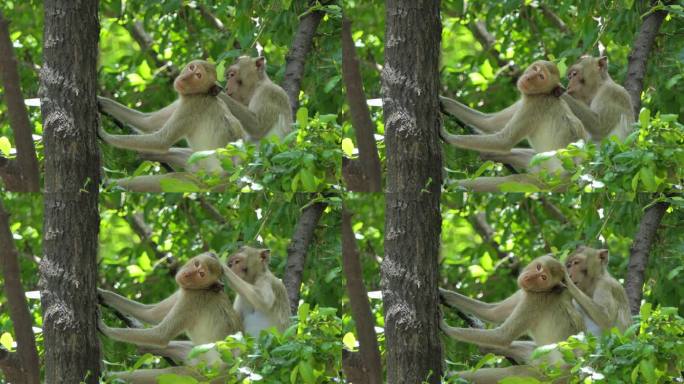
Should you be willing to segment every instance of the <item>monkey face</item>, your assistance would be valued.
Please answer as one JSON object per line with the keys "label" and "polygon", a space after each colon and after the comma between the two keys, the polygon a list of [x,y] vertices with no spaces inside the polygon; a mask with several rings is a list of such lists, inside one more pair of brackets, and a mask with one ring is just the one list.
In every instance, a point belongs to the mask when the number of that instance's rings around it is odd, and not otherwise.
{"label": "monkey face", "polygon": [[608,262],[608,249],[596,249],[589,247],[581,246],[572,254],[571,254],[566,262],[566,268],[571,279],[580,289],[585,290],[602,274]]}
{"label": "monkey face", "polygon": [[567,92],[575,98],[583,101],[590,105],[601,77],[601,73],[607,66],[607,59],[603,58],[596,58],[589,56],[583,56],[573,65],[568,69],[568,85]]}
{"label": "monkey face", "polygon": [[543,256],[533,261],[523,270],[518,279],[518,285],[524,290],[532,292],[546,292],[550,291],[560,283],[560,271],[562,271],[562,264],[550,256]]}
{"label": "monkey face", "polygon": [[581,286],[586,275],[586,256],[582,254],[576,254],[568,258],[566,264],[566,268],[571,279],[575,285]]}
{"label": "monkey face", "polygon": [[536,94],[547,93],[554,89],[558,85],[559,80],[557,67],[553,63],[544,61],[538,61],[531,65],[518,80],[517,85],[518,89],[523,93],[529,95]]}
{"label": "monkey face", "polygon": [[226,73],[226,93],[234,99],[246,105],[249,104],[254,92],[255,85],[264,72],[265,60],[263,57],[255,58],[244,56],[237,59],[236,63],[231,66]]}
{"label": "monkey face", "polygon": [[237,253],[231,256],[229,259],[227,264],[230,269],[243,280],[247,280],[248,272],[249,272],[249,268],[247,264],[247,258],[242,254]]}
{"label": "monkey face", "polygon": [[185,95],[202,93],[206,93],[214,84],[216,80],[216,76],[214,66],[210,63],[199,60],[196,60],[191,62],[186,66],[178,77],[174,80],[174,87],[179,94]]}
{"label": "monkey face", "polygon": [[217,271],[220,270],[220,263],[214,254],[207,253],[196,256],[189,261],[180,269],[176,275],[176,280],[179,285],[180,286],[186,289],[203,289],[211,286],[218,281],[218,275]]}
{"label": "monkey face", "polygon": [[270,256],[270,250],[253,248],[248,246],[243,246],[235,253],[229,257],[227,265],[234,273],[247,282],[252,283],[266,271]]}

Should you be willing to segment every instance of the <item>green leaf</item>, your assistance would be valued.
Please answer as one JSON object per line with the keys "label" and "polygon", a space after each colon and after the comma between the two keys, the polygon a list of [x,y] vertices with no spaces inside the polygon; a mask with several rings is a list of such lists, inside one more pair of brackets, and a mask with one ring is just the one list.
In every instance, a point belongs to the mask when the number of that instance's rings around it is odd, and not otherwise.
{"label": "green leaf", "polygon": [[479,265],[471,265],[468,267],[469,273],[470,271],[471,276],[476,277],[474,278],[480,277],[486,274],[485,270]]}
{"label": "green leaf", "polygon": [[130,265],[126,267],[128,272],[131,277],[140,277],[145,275],[145,274],[141,267],[137,265],[133,264],[135,265]]}
{"label": "green leaf", "polygon": [[316,382],[315,378],[311,364],[306,361],[300,361],[298,365],[300,375],[306,384],[307,383],[314,383]]}
{"label": "green leaf", "polygon": [[653,171],[650,167],[642,167],[639,172],[641,180],[645,187],[647,191],[654,192],[657,188],[656,181],[654,176]]}
{"label": "green leaf", "polygon": [[200,188],[196,184],[191,181],[177,178],[165,178],[160,181],[162,191],[167,192],[199,192]]}
{"label": "green leaf", "polygon": [[332,76],[326,83],[324,87],[324,91],[325,93],[329,93],[339,82],[340,80],[340,76],[338,75],[336,76]]}
{"label": "green leaf", "polygon": [[528,377],[530,378],[516,377],[508,377],[503,379],[498,382],[500,384],[540,384],[542,383],[538,380],[534,378]]}
{"label": "green leaf", "polygon": [[12,335],[6,332],[1,334],[0,337],[0,343],[3,347],[9,351],[13,351],[13,343],[14,341]]}
{"label": "green leaf", "polygon": [[353,333],[349,332],[343,336],[343,343],[347,349],[352,350],[356,350],[357,346],[356,343],[356,339]]}
{"label": "green leaf", "polygon": [[10,152],[12,147],[10,142],[8,138],[4,136],[3,136],[1,137],[0,138],[0,151],[5,157],[9,157],[10,156]]}
{"label": "green leaf", "polygon": [[647,383],[656,383],[657,381],[655,370],[655,368],[650,360],[641,360],[639,365],[639,369],[642,375],[646,380]]}
{"label": "green leaf", "polygon": [[192,155],[188,158],[187,162],[190,164],[194,163],[198,161],[209,157],[215,154],[217,150],[202,150],[204,151],[199,151],[192,153]]}
{"label": "green leaf", "polygon": [[297,110],[296,116],[296,120],[298,124],[300,129],[303,129],[307,127],[308,121],[308,109],[304,107],[302,107]]}
{"label": "green leaf", "polygon": [[557,344],[555,343],[551,343],[553,344],[544,345],[536,348],[533,352],[531,356],[531,359],[538,359],[538,358],[546,355],[557,348]]}
{"label": "green leaf", "polygon": [[481,165],[473,175],[474,179],[482,175],[485,171],[493,168],[495,164],[494,162],[488,160]]}
{"label": "green leaf", "polygon": [[141,85],[146,83],[146,82],[139,74],[135,73],[131,73],[126,76],[132,86],[136,86]]}
{"label": "green leaf", "polygon": [[309,171],[307,169],[303,169],[299,171],[300,179],[306,191],[315,191],[316,189],[316,183],[314,175]]}
{"label": "green leaf", "polygon": [[487,83],[487,82],[484,76],[478,72],[473,72],[468,75],[473,85],[479,85]]}
{"label": "green leaf", "polygon": [[646,108],[642,108],[639,114],[639,122],[642,129],[646,129],[648,127],[650,119],[650,110]]}
{"label": "green leaf", "polygon": [[192,359],[198,356],[207,352],[215,347],[216,343],[206,343],[208,344],[203,344],[195,346],[192,349],[188,355],[188,358]]}
{"label": "green leaf", "polygon": [[555,151],[549,151],[540,153],[534,155],[530,161],[530,166],[533,166],[538,165],[542,162],[547,160],[555,156],[557,152]]}
{"label": "green leaf", "polygon": [[342,141],[342,149],[344,154],[348,157],[352,157],[353,155],[354,146],[353,141],[349,138],[344,138]]}
{"label": "green leaf", "polygon": [[486,79],[490,79],[494,77],[494,72],[489,60],[486,60],[480,68],[481,73]]}
{"label": "green leaf", "polygon": [[195,379],[191,377],[187,376],[182,376],[174,374],[162,374],[157,377],[158,384],[198,384],[199,382]]}

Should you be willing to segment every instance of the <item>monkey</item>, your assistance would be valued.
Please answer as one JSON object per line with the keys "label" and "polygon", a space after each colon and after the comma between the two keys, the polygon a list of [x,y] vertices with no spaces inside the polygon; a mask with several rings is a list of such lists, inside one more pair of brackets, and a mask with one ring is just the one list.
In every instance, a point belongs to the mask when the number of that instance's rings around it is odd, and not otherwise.
{"label": "monkey", "polygon": [[290,305],[286,288],[282,281],[273,275],[268,267],[270,256],[270,250],[243,246],[228,258],[227,266],[223,267],[228,284],[237,294],[234,303],[234,309],[240,316],[246,332],[257,338],[262,330],[274,327],[281,332],[287,328],[290,322]]}
{"label": "monkey", "polygon": [[[483,114],[447,97],[440,97],[442,107],[445,112],[456,117],[484,134],[477,135],[453,135],[448,133],[442,125],[440,133],[444,140],[455,146],[492,154],[517,168],[529,169],[529,162],[534,154],[560,149],[579,139],[588,140],[588,135],[581,121],[573,114],[566,102],[559,98],[561,91],[559,70],[554,63],[547,61],[537,61],[528,67],[518,81],[517,86],[521,94],[521,99],[503,110],[492,114]],[[475,191],[490,192],[499,192],[501,183],[518,182],[542,186],[533,174],[538,173],[540,169],[531,169],[532,174],[519,174],[500,177],[482,177],[471,180],[460,180],[459,185]],[[551,172],[562,170],[560,161],[553,157],[545,162],[543,166]],[[513,146],[526,138],[532,148],[528,149],[513,148]]]}
{"label": "monkey", "polygon": [[[215,254],[207,252],[193,257],[178,271],[175,278],[179,288],[175,293],[157,304],[141,304],[109,291],[98,289],[102,303],[124,314],[155,326],[148,328],[110,328],[100,318],[98,328],[103,334],[115,340],[153,348],[165,348],[173,338],[184,332],[189,337],[191,346],[223,340],[227,336],[242,330],[243,326],[240,318],[233,308],[229,297],[223,290],[223,285],[220,280],[223,275],[223,267]],[[156,376],[166,373],[188,374],[196,378],[203,378],[186,367],[170,367],[172,368],[138,370],[131,372],[113,372],[111,376],[135,383],[156,383]],[[218,354],[206,353],[204,359],[209,363],[221,362]],[[187,353],[189,348],[182,351]]]}
{"label": "monkey", "polygon": [[[473,343],[480,346],[514,350],[519,358],[524,353],[528,353],[525,359],[526,365],[503,368],[487,368],[473,372],[467,371],[455,373],[460,377],[471,380],[476,383],[497,383],[500,379],[510,376],[520,376],[544,378],[534,367],[539,362],[531,361],[529,354],[538,346],[558,342],[585,329],[581,314],[573,305],[572,296],[564,286],[563,281],[566,272],[563,264],[550,255],[545,255],[537,258],[524,268],[517,280],[520,290],[502,302],[494,304],[482,303],[445,290],[440,292],[446,303],[453,303],[465,310],[492,322],[502,322],[498,327],[491,329],[456,328],[450,326],[442,319],[439,327],[449,336],[457,340]],[[562,361],[560,354],[555,351],[547,357],[551,363]],[[530,334],[532,342],[518,341],[514,340],[525,334]]]}
{"label": "monkey", "polygon": [[613,327],[617,327],[623,333],[632,323],[627,294],[621,284],[608,273],[607,268],[609,255],[607,249],[597,249],[585,246],[580,246],[570,255],[566,261],[567,274],[564,281],[569,291],[583,315],[588,331],[596,336],[600,336]]}
{"label": "monkey", "polygon": [[[198,161],[198,165],[188,165],[187,160],[193,152],[221,148],[230,142],[236,141],[245,137],[245,133],[239,120],[234,116],[223,102],[216,97],[216,70],[214,64],[201,60],[194,60],[189,63],[175,80],[174,87],[180,97],[173,103],[158,111],[150,113],[143,113],[126,107],[112,100],[102,97],[97,97],[101,111],[124,123],[132,126],[139,134],[127,135],[114,135],[107,133],[101,125],[98,131],[101,138],[109,144],[119,148],[135,150],[144,154],[151,154],[155,159],[169,163],[173,168],[183,168],[195,174],[200,170],[213,173],[221,172],[222,168],[218,158],[211,156]],[[142,192],[162,192],[161,180],[172,178],[193,181],[192,177],[183,171],[164,175],[150,175],[114,180],[113,184],[128,190]],[[185,138],[190,148],[174,148],[170,146]]]}
{"label": "monkey", "polygon": [[226,73],[226,83],[225,92],[221,92],[218,96],[228,107],[234,116],[240,121],[250,140],[254,142],[271,135],[277,136],[281,139],[290,132],[293,119],[288,96],[284,89],[271,81],[266,72],[266,62],[263,56],[254,58],[246,56],[241,56],[231,65]]}
{"label": "monkey", "polygon": [[620,140],[624,140],[633,130],[634,117],[631,97],[624,87],[614,82],[608,72],[608,60],[606,56],[599,57],[583,56],[568,69],[568,90],[561,97],[569,106],[574,114],[580,119],[594,142],[600,142],[603,138],[614,135]]}

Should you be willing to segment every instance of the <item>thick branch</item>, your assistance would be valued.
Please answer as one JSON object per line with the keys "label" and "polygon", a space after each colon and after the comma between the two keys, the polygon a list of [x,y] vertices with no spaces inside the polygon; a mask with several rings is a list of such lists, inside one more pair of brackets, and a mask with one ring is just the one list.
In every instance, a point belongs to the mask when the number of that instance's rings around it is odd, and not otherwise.
{"label": "thick branch", "polygon": [[301,18],[289,52],[286,58],[286,67],[285,74],[282,86],[288,95],[291,104],[293,115],[295,115],[299,105],[299,93],[301,89],[301,82],[304,72],[306,58],[312,46],[313,38],[317,28],[324,14],[322,11],[311,11]]}
{"label": "thick branch", "polygon": [[625,88],[631,96],[635,116],[638,117],[641,106],[641,94],[643,90],[643,82],[646,72],[646,65],[657,34],[664,19],[668,12],[663,10],[658,10],[645,17],[634,41],[633,47],[628,60],[627,76],[624,83]]}
{"label": "thick branch", "polygon": [[40,384],[40,371],[38,355],[35,343],[35,337],[32,329],[33,319],[28,309],[28,305],[23,287],[20,279],[21,275],[18,258],[18,253],[14,243],[9,223],[9,216],[0,200],[0,264],[4,280],[4,289],[6,293],[10,318],[13,324],[17,342],[17,353],[21,363],[20,368],[24,376],[23,382],[30,384]]}
{"label": "thick branch", "polygon": [[16,59],[14,55],[7,22],[0,11],[0,76],[3,82],[5,97],[10,124],[14,135],[17,152],[17,160],[20,170],[22,188],[16,191],[29,192],[38,192],[40,187],[38,163],[32,136],[32,130],[20,85],[20,78]]}
{"label": "thick branch", "polygon": [[21,369],[21,364],[18,356],[16,353],[10,352],[0,345],[0,368],[4,376],[5,382],[9,383],[18,384],[26,384],[27,382],[25,377]]}
{"label": "thick branch", "polygon": [[215,221],[221,224],[226,224],[228,223],[226,219],[220,212],[217,208],[208,202],[204,196],[199,198],[201,208]]}
{"label": "thick branch", "polygon": [[148,55],[148,56],[153,62],[156,68],[164,70],[172,82],[178,75],[179,71],[175,66],[169,62],[165,62],[159,58],[159,54],[154,50],[152,46],[154,42],[152,38],[145,30],[141,21],[136,21],[126,26],[127,29],[133,38],[139,45],[142,51]]}
{"label": "thick branch", "polygon": [[630,251],[627,275],[625,279],[625,289],[629,300],[630,308],[632,314],[638,314],[639,312],[643,293],[644,273],[648,263],[649,253],[655,239],[659,225],[669,205],[667,202],[659,202],[647,208],[642,218],[637,232],[634,238]]}
{"label": "thick branch", "polygon": [[131,227],[141,240],[141,244],[147,244],[152,251],[156,259],[165,261],[169,269],[169,274],[173,276],[176,274],[178,267],[178,262],[170,253],[166,253],[159,251],[159,246],[151,238],[152,230],[146,223],[142,214],[138,213],[127,216],[127,220]]}
{"label": "thick branch", "polygon": [[286,269],[283,278],[283,282],[286,286],[291,307],[292,314],[296,314],[298,308],[303,271],[306,260],[306,252],[313,237],[316,226],[322,215],[327,204],[322,202],[316,202],[304,208],[295,229],[290,243],[287,249],[288,255]]}
{"label": "thick branch", "polygon": [[494,46],[496,41],[494,36],[489,32],[484,21],[478,20],[470,23],[468,26],[471,31],[478,42],[482,45],[484,52],[494,59],[501,71],[506,71],[511,77],[515,83],[520,75],[520,69],[511,61],[506,60],[502,58],[500,53]]}
{"label": "thick branch", "polygon": [[513,275],[517,275],[519,271],[519,264],[516,258],[511,255],[510,253],[501,251],[501,245],[493,238],[494,234],[494,231],[487,221],[486,216],[483,212],[479,212],[470,219],[474,228],[479,235],[483,238],[484,242],[489,244],[494,250],[499,260],[506,261],[506,264],[510,265],[510,273]]}
{"label": "thick branch", "polygon": [[363,282],[363,273],[358,251],[351,223],[351,214],[343,208],[342,219],[342,246],[343,268],[346,279],[346,285],[353,318],[355,322],[359,341],[359,349],[366,378],[363,382],[371,384],[382,384],[382,364],[375,329],[375,321],[371,309],[367,291]]}
{"label": "thick branch", "polygon": [[21,171],[18,164],[16,160],[0,156],[0,178],[2,178],[3,183],[6,190],[11,191],[19,191],[23,190],[24,185],[23,181],[21,177]]}
{"label": "thick branch", "polygon": [[548,6],[544,5],[540,5],[540,8],[545,18],[555,26],[562,32],[565,34],[570,34],[571,32],[570,30],[561,18],[551,10]]}
{"label": "thick branch", "polygon": [[350,112],[359,148],[359,158],[364,172],[366,188],[356,192],[381,192],[382,184],[381,166],[376,143],[374,136],[375,132],[375,127],[371,119],[363,88],[361,75],[359,67],[359,61],[356,55],[354,44],[351,33],[351,21],[345,17],[342,22],[342,72],[347,91],[347,101],[350,107]]}

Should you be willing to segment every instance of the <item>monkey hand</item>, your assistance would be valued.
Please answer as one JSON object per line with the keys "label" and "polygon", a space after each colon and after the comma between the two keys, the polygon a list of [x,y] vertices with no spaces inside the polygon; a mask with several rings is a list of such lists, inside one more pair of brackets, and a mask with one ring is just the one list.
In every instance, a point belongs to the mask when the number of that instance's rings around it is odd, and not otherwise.
{"label": "monkey hand", "polygon": [[552,90],[552,94],[556,97],[560,97],[564,92],[565,94],[566,90],[562,85],[559,84]]}

